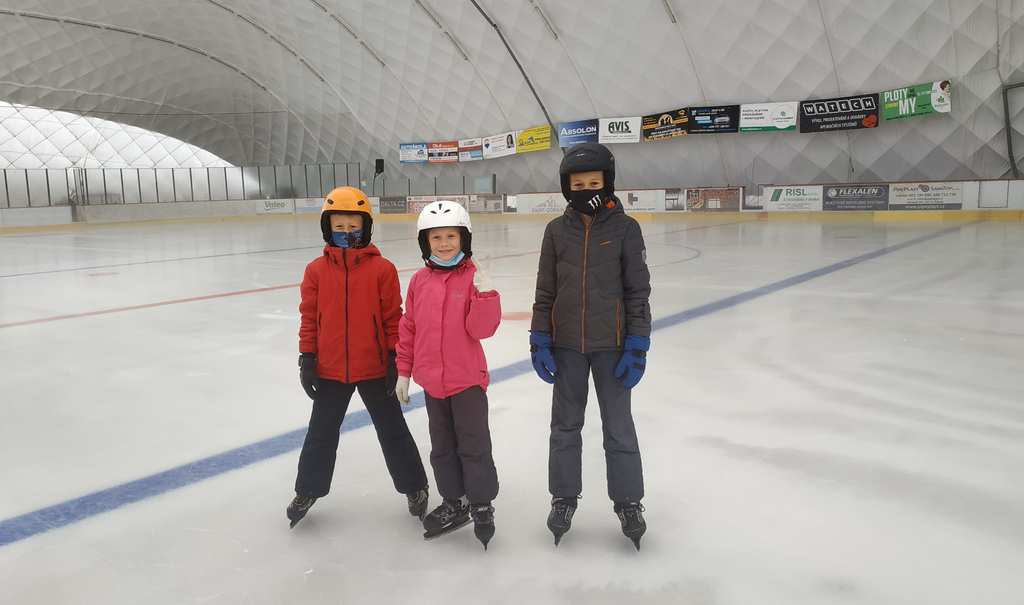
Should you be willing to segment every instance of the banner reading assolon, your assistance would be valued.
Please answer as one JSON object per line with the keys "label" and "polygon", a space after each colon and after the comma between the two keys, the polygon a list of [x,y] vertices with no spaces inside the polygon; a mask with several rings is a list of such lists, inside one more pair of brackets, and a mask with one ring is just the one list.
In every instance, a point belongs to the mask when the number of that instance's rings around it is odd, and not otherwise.
{"label": "banner reading assolon", "polygon": [[693,107],[688,108],[689,119],[687,128],[689,134],[732,133],[739,132],[740,105]]}
{"label": "banner reading assolon", "polygon": [[800,131],[804,133],[836,131],[877,127],[879,118],[878,94],[869,94],[838,98],[801,101],[800,106]]}
{"label": "banner reading assolon", "polygon": [[949,113],[951,104],[951,84],[949,80],[934,82],[889,90],[881,92],[881,100],[884,120],[893,120],[902,118],[926,115],[934,113]]}
{"label": "banner reading assolon", "polygon": [[598,142],[598,120],[594,119],[589,119],[570,122],[563,122],[558,125],[558,134],[560,147],[570,147],[577,144],[587,142]]}
{"label": "banner reading assolon", "polygon": [[662,113],[643,116],[642,121],[642,136],[644,141],[657,141],[687,135],[688,114],[686,108],[681,108]]}
{"label": "banner reading assolon", "polygon": [[798,101],[785,102],[746,104],[740,106],[740,132],[750,132],[765,131],[772,132],[795,131],[797,126]]}
{"label": "banner reading assolon", "polygon": [[889,184],[853,184],[851,185],[833,185],[824,187],[823,202],[823,210],[828,211],[883,211],[888,209],[889,195]]}

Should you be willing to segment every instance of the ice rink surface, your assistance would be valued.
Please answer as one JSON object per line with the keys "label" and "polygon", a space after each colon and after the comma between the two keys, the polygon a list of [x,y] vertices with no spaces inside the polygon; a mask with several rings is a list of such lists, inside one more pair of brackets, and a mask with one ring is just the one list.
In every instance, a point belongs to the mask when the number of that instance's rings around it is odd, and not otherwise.
{"label": "ice rink surface", "polygon": [[[584,435],[584,496],[571,531],[556,550],[547,529],[547,446],[551,390],[528,369],[527,328],[543,220],[474,216],[475,259],[502,295],[506,320],[485,347],[492,371],[491,425],[501,492],[495,502],[497,534],[485,554],[468,528],[429,543],[390,483],[372,428],[357,426],[366,417],[356,395],[341,442],[333,491],[291,532],[283,511],[291,497],[299,445],[311,406],[296,378],[298,288],[303,268],[323,248],[316,222],[302,217],[146,223],[0,233],[0,602],[7,604],[392,603],[466,603],[907,604],[1020,603],[1024,581],[1024,223],[761,221],[742,215],[664,218],[643,223],[652,275],[655,330],[646,376],[633,393],[633,406],[645,468],[648,533],[638,554],[621,534],[607,498],[599,417],[592,393]],[[411,221],[376,224],[375,241],[400,270],[403,286],[421,264]],[[429,452],[425,411],[415,406],[406,414],[426,464]]]}

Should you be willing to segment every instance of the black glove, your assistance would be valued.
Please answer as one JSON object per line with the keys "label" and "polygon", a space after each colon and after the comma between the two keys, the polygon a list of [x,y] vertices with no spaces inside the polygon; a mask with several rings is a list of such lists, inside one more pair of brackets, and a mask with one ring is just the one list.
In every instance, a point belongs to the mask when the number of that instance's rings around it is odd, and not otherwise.
{"label": "black glove", "polygon": [[319,378],[317,372],[317,359],[315,354],[311,353],[301,353],[298,359],[300,382],[307,395],[312,399],[316,399],[317,391],[319,384]]}
{"label": "black glove", "polygon": [[397,356],[395,351],[389,351],[385,377],[386,393],[389,396],[394,395],[397,381],[398,379],[398,373],[396,361]]}

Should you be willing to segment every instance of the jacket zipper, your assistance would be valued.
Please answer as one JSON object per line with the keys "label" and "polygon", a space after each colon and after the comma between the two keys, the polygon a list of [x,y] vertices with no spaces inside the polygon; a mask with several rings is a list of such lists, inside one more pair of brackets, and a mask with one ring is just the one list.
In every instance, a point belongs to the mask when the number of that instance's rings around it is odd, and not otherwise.
{"label": "jacket zipper", "polygon": [[378,350],[378,354],[382,363],[387,365],[384,356],[383,350],[379,333],[379,328],[375,314],[372,314],[372,316],[374,327],[374,334]]}
{"label": "jacket zipper", "polygon": [[345,382],[350,383],[350,368],[349,333],[350,329],[349,320],[349,270],[346,255],[344,249],[341,252],[345,269]]}
{"label": "jacket zipper", "polygon": [[620,315],[621,301],[616,299],[616,346],[619,347],[621,346],[621,322]]}
{"label": "jacket zipper", "polygon": [[590,229],[591,227],[589,223],[585,223],[585,236],[583,261],[582,284],[581,341],[581,353],[585,353],[585,321],[587,308],[586,307],[586,280],[588,256]]}

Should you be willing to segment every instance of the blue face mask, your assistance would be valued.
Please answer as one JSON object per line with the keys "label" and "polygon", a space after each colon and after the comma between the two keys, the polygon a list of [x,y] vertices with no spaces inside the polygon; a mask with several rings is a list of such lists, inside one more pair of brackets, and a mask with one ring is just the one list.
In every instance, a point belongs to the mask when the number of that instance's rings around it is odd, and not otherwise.
{"label": "blue face mask", "polygon": [[343,249],[347,248],[354,247],[361,243],[363,230],[355,230],[347,233],[343,232],[332,232],[332,240],[335,245]]}
{"label": "blue face mask", "polygon": [[429,260],[435,265],[448,268],[457,266],[465,257],[465,253],[461,251],[449,260],[445,261],[434,255],[430,256]]}

